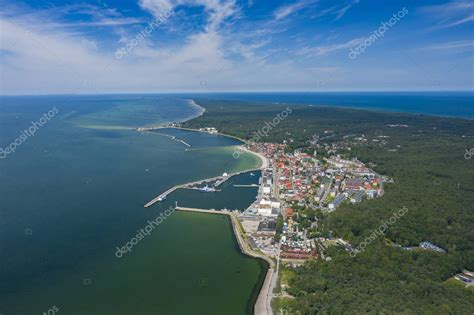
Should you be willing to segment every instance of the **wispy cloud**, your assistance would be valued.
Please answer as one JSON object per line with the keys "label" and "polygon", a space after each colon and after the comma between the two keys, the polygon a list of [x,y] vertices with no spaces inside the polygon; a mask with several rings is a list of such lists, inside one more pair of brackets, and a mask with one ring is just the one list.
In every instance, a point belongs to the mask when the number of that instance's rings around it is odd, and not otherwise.
{"label": "wispy cloud", "polygon": [[336,9],[336,14],[335,21],[337,21],[341,19],[346,13],[348,10],[352,8],[352,7],[360,2],[360,0],[355,0],[351,2],[353,3],[348,4],[345,6],[337,10]]}
{"label": "wispy cloud", "polygon": [[[60,29],[39,27],[42,23],[41,18],[30,16],[27,22],[17,18],[5,18],[0,15],[0,21],[2,48],[5,53],[2,57],[2,76],[9,79],[2,83],[2,92],[18,94],[31,93],[88,93],[109,92],[178,91],[217,91],[231,88],[235,90],[261,89],[290,88],[301,88],[311,80],[307,69],[297,68],[286,60],[268,63],[259,52],[269,41],[252,42],[231,47],[231,43],[235,42],[235,37],[231,41],[217,32],[203,32],[188,36],[185,41],[166,46],[141,45],[136,48],[132,56],[123,60],[116,60],[113,52],[97,48],[97,43],[68,29]],[[234,48],[244,58],[240,60],[227,58],[226,52]],[[207,82],[205,86],[200,84],[203,80]]]}
{"label": "wispy cloud", "polygon": [[459,41],[454,41],[443,43],[436,44],[427,46],[420,49],[421,50],[457,50],[455,51],[462,50],[469,50],[474,48],[474,41],[472,40],[463,40]]}
{"label": "wispy cloud", "polygon": [[140,24],[146,22],[142,19],[125,17],[126,18],[101,18],[96,20],[90,21],[79,22],[65,23],[57,23],[56,26],[73,27],[80,27],[111,26],[120,26],[127,25]]}
{"label": "wispy cloud", "polygon": [[430,17],[434,17],[437,21],[435,28],[448,28],[453,27],[474,21],[474,2],[470,1],[451,1],[446,3],[437,5],[425,6],[420,8],[420,12]]}
{"label": "wispy cloud", "polygon": [[337,21],[343,18],[347,12],[357,4],[361,1],[359,0],[352,0],[348,2],[343,2],[340,4],[336,4],[329,7],[323,8],[319,8],[319,9],[316,13],[312,14],[311,19],[315,19],[329,15],[331,15],[335,16],[333,21]]}
{"label": "wispy cloud", "polygon": [[21,19],[22,20],[35,19],[39,19],[43,20],[42,28],[86,27],[110,27],[145,23],[143,19],[125,16],[120,13],[114,8],[85,4],[72,4],[61,6],[51,6],[45,9],[41,9],[36,12],[28,10],[22,10],[15,6],[9,10],[2,12],[5,17]]}
{"label": "wispy cloud", "polygon": [[294,54],[304,56],[321,56],[326,55],[332,52],[344,49],[347,49],[360,44],[364,42],[365,38],[355,38],[344,43],[340,43],[311,47],[305,47],[299,50]]}
{"label": "wispy cloud", "polygon": [[[251,9],[250,2],[233,0],[135,0],[139,4],[131,10],[129,5],[122,6],[78,4],[38,8],[10,4],[0,12],[0,43],[2,87],[0,93],[67,93],[126,92],[264,90],[310,90],[315,88],[315,80],[325,83],[324,88],[354,88],[353,71],[358,71],[357,64],[366,66],[366,82],[360,83],[365,89],[395,83],[406,87],[408,66],[391,64],[398,61],[393,55],[393,46],[383,47],[372,55],[373,60],[361,60],[356,64],[346,63],[347,57],[341,58],[342,52],[363,42],[367,38],[355,38],[365,32],[358,17],[350,16],[358,1],[350,0],[337,1],[287,0],[284,6],[263,6],[257,0]],[[420,41],[417,34],[405,33],[399,49],[418,50],[415,58],[426,59],[435,70],[454,53],[471,52],[473,46],[468,29],[449,25],[467,25],[471,18],[472,5],[466,0],[457,3],[449,2],[446,7],[436,6],[424,7],[417,26],[432,22],[434,16],[439,24],[448,27],[444,32],[431,32]],[[172,9],[176,12],[162,28],[137,46],[129,57],[117,61],[114,55],[121,41],[126,43],[155,16]],[[472,59],[460,58],[462,71],[449,79],[463,87],[472,81]],[[396,66],[403,70],[388,82],[387,71]],[[370,18],[380,15],[375,5],[374,12],[358,12]],[[426,82],[426,77],[412,77],[412,82]],[[344,29],[333,26],[337,21],[344,21]],[[83,80],[91,83],[84,86]]]}
{"label": "wispy cloud", "polygon": [[210,32],[216,31],[217,27],[225,20],[238,12],[235,0],[221,0],[223,1],[215,0],[140,0],[139,5],[144,9],[150,12],[155,16],[159,16],[165,12],[184,5],[189,6],[199,6],[204,7],[208,15],[208,24],[205,29]]}
{"label": "wispy cloud", "polygon": [[277,9],[274,14],[274,17],[276,21],[281,20],[287,17],[311,4],[313,4],[317,2],[318,1],[310,0],[302,0],[291,4],[282,6]]}

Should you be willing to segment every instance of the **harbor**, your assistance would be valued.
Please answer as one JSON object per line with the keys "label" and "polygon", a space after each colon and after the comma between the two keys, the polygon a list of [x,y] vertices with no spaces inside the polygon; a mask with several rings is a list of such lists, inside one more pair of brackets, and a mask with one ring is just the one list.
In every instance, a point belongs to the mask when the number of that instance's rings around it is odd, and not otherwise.
{"label": "harbor", "polygon": [[[278,264],[270,256],[255,250],[252,245],[243,227],[239,221],[239,211],[207,209],[192,207],[180,207],[176,204],[175,209],[178,211],[185,211],[210,214],[228,215],[229,216],[234,236],[241,251],[244,255],[260,259],[266,262],[267,266],[267,270],[259,291],[257,298],[253,307],[254,314],[273,314],[271,306],[271,301],[273,297],[273,288],[275,287],[278,273]],[[159,202],[163,201],[171,194],[179,189],[187,189],[196,190],[204,192],[215,192],[220,191],[217,188],[234,176],[250,172],[250,176],[255,176],[254,171],[264,171],[269,167],[270,163],[266,156],[259,152],[253,150],[249,150],[245,145],[234,146],[240,153],[244,152],[258,156],[262,162],[259,168],[250,169],[233,173],[224,173],[220,176],[213,177],[175,186],[162,193],[144,205],[146,209]],[[238,188],[261,188],[262,184],[261,177],[258,184],[233,184],[232,186]],[[173,126],[172,128],[181,129],[197,132],[205,132],[213,134],[219,134],[215,129],[205,128],[198,130],[177,127]],[[137,131],[147,131],[159,128],[141,128]],[[237,139],[245,143],[244,139]],[[199,186],[206,185],[203,187]]]}
{"label": "harbor", "polygon": [[[145,208],[148,208],[159,202],[160,202],[166,199],[166,197],[178,189],[193,189],[200,190],[206,192],[211,192],[218,191],[217,188],[221,185],[228,180],[233,177],[241,174],[259,170],[259,168],[257,169],[246,170],[229,174],[225,173],[220,176],[213,177],[184,184],[175,186],[167,190],[156,197],[144,205]],[[207,186],[203,188],[194,187],[203,184],[211,184],[211,187]],[[249,185],[239,185],[245,187],[256,187]]]}

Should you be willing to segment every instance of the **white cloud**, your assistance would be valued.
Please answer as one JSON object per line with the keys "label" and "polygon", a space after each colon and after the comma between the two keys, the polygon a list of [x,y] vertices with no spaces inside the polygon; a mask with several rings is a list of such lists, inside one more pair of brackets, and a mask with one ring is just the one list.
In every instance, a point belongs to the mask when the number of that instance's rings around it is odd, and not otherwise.
{"label": "white cloud", "polygon": [[472,40],[462,40],[458,41],[454,41],[432,45],[421,48],[421,50],[457,50],[455,51],[462,50],[470,50],[474,48],[474,41]]}
{"label": "white cloud", "polygon": [[[93,33],[91,28],[77,27],[79,22],[71,22],[63,18],[65,10],[81,10],[90,17],[82,23],[96,23],[106,25],[109,20],[126,21],[133,18],[125,17],[112,8],[101,9],[94,13],[94,7],[54,8],[45,12],[29,12],[25,14],[0,14],[0,50],[1,60],[0,94],[156,92],[188,91],[297,90],[314,90],[316,81],[325,83],[324,89],[331,89],[331,82],[352,87],[353,79],[348,68],[343,68],[334,60],[327,58],[295,58],[295,56],[328,56],[334,52],[354,46],[362,42],[363,37],[337,43],[335,38],[326,37],[324,44],[308,46],[296,51],[293,45],[300,34],[294,34],[294,38],[280,35],[286,29],[274,26],[286,21],[276,21],[272,14],[264,20],[252,21],[235,20],[241,12],[235,1],[201,0],[143,0],[139,3],[150,12],[157,15],[168,7],[186,14],[179,6],[200,6],[207,19],[206,26],[200,33],[172,33],[167,27],[168,23],[180,23],[178,13],[165,22],[162,33],[151,36],[135,47],[132,53],[119,60],[115,58],[115,47],[107,46],[121,35],[126,43],[130,30],[120,27],[108,29],[106,41],[102,41],[102,33]],[[469,44],[465,41],[438,44],[438,49],[467,48]],[[163,34],[167,35],[167,46],[155,39]],[[367,76],[367,81],[385,76],[376,72],[373,77]],[[306,33],[301,32],[301,41],[308,40]],[[229,27],[230,21],[238,23],[238,27]],[[284,45],[278,45],[282,38],[286,39]],[[337,7],[329,14],[336,16]],[[333,36],[341,36],[335,31]],[[177,34],[177,39],[169,36]]]}
{"label": "white cloud", "polygon": [[[312,78],[306,69],[299,69],[290,62],[267,63],[254,52],[268,43],[268,41],[255,42],[237,47],[240,53],[247,58],[240,61],[227,59],[225,53],[227,44],[217,32],[210,31],[190,36],[184,43],[172,46],[158,48],[148,45],[138,45],[132,54],[119,60],[115,59],[114,52],[99,50],[95,41],[78,34],[52,28],[40,28],[41,20],[29,19],[27,23],[13,19],[0,18],[2,54],[1,94],[90,93],[143,92],[240,90],[252,89],[303,88]],[[199,83],[203,81],[208,83],[204,86]]]}
{"label": "white cloud", "polygon": [[296,55],[309,56],[320,56],[329,54],[329,53],[343,49],[347,49],[355,46],[364,42],[365,38],[355,38],[343,43],[331,44],[312,47],[305,47],[296,52]]}
{"label": "white cloud", "polygon": [[302,9],[311,4],[315,3],[315,1],[302,0],[295,3],[289,5],[285,5],[280,7],[275,11],[274,16],[274,17],[276,21],[281,20],[294,13]]}
{"label": "white cloud", "polygon": [[437,28],[448,28],[453,27],[474,21],[474,2],[470,1],[453,1],[442,4],[421,7],[419,11],[430,17],[437,19]]}
{"label": "white cloud", "polygon": [[346,2],[343,6],[337,5],[333,5],[333,6],[322,9],[318,12],[312,15],[311,18],[314,19],[322,17],[328,15],[335,15],[334,21],[337,21],[344,17],[345,14],[353,7],[361,1],[359,0],[353,0],[349,2]]}
{"label": "white cloud", "polygon": [[102,18],[100,19],[95,21],[79,22],[69,23],[55,24],[58,26],[72,26],[76,27],[93,26],[114,26],[127,25],[143,23],[145,21],[144,20],[136,18]]}
{"label": "white cloud", "polygon": [[200,6],[204,7],[209,16],[207,30],[209,31],[213,31],[227,18],[235,14],[237,11],[235,0],[140,0],[139,4],[144,9],[156,16],[161,16],[166,11],[172,10],[182,5],[191,6]]}

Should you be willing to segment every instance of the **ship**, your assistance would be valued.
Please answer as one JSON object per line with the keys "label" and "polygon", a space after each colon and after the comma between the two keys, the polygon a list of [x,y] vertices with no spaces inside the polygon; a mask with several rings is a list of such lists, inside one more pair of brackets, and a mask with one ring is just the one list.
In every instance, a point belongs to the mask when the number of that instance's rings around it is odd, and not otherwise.
{"label": "ship", "polygon": [[252,172],[251,171],[250,176],[254,176],[256,175]]}
{"label": "ship", "polygon": [[216,192],[216,189],[208,186],[206,185],[205,187],[197,189],[204,192]]}

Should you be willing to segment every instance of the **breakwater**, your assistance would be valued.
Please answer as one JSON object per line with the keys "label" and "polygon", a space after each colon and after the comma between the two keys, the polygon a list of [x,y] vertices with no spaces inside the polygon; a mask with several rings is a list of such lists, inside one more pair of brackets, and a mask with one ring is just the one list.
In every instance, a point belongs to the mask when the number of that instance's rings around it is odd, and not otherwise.
{"label": "breakwater", "polygon": [[196,181],[175,186],[167,190],[151,200],[144,205],[145,209],[146,208],[150,207],[156,203],[165,200],[167,196],[176,190],[182,188],[189,188],[192,186],[198,185],[206,183],[215,182],[214,187],[218,187],[228,180],[232,177],[245,173],[259,170],[259,168],[255,168],[257,169],[253,169],[227,174],[223,174],[223,175],[205,179]]}

